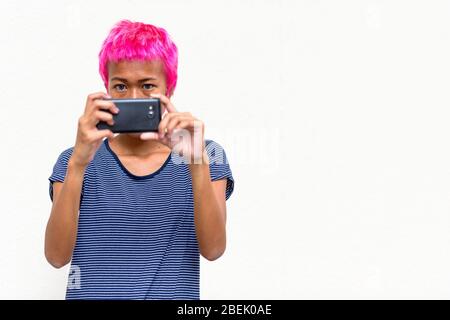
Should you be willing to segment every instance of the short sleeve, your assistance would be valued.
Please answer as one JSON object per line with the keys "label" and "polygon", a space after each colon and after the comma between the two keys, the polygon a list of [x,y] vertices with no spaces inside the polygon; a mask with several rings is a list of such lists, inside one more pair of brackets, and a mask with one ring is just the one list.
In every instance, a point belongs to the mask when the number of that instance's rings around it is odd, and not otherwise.
{"label": "short sleeve", "polygon": [[53,171],[49,178],[48,177],[49,183],[49,192],[50,198],[53,202],[53,182],[64,182],[65,177],[67,168],[68,162],[72,154],[73,148],[72,146],[71,148],[64,150],[59,156],[56,162],[53,167]]}
{"label": "short sleeve", "polygon": [[211,140],[205,140],[206,145],[205,148],[209,158],[209,162],[211,181],[217,181],[215,180],[225,179],[227,180],[226,189],[226,201],[230,197],[233,192],[234,188],[234,179],[232,173],[225,151],[220,144]]}

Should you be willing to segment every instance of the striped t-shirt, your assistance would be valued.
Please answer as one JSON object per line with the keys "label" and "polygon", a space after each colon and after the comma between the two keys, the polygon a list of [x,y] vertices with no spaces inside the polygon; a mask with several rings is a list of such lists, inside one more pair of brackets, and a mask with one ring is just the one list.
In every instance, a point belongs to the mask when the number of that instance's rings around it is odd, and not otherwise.
{"label": "striped t-shirt", "polygon": [[[158,170],[146,176],[136,176],[126,169],[105,138],[85,171],[81,195],[77,237],[72,259],[65,299],[199,299],[199,250],[195,232],[192,181],[188,165],[182,161],[182,157],[172,152]],[[225,199],[229,198],[233,191],[234,181],[224,150],[219,144],[211,140],[205,140],[206,149],[210,160],[210,170],[211,180],[227,179]],[[68,162],[73,150],[72,146],[60,154],[49,178],[50,183],[49,192],[53,201],[53,191],[52,182],[57,181],[64,182]]]}

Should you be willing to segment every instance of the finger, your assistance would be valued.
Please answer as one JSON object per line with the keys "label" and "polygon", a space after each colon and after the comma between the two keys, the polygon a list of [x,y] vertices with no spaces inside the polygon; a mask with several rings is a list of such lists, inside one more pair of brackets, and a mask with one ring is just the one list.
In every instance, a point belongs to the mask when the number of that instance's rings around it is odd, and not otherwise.
{"label": "finger", "polygon": [[180,121],[173,130],[172,134],[170,136],[174,141],[174,137],[177,137],[178,139],[183,138],[183,139],[188,138],[189,141],[191,141],[191,138],[196,139],[203,139],[203,136],[201,135],[196,134],[196,128],[202,127],[198,125],[198,121],[195,119],[186,119]]}
{"label": "finger", "polygon": [[94,100],[101,99],[110,98],[110,97],[107,93],[103,92],[98,92],[90,94],[87,97],[86,103],[86,107],[85,112],[93,102]]}
{"label": "finger", "polygon": [[158,133],[154,132],[145,132],[141,134],[140,137],[141,140],[155,140],[159,139],[159,137]]}
{"label": "finger", "polygon": [[155,93],[151,94],[152,97],[159,98],[161,102],[169,113],[177,112],[176,108],[174,107],[169,98],[164,95],[160,94],[153,94]]}
{"label": "finger", "polygon": [[192,124],[193,127],[194,122],[194,118],[192,117],[180,115],[180,116],[172,118],[171,122],[170,120],[166,127],[167,128],[167,132],[166,134],[170,135],[172,134],[174,129],[178,127],[181,122],[184,121],[188,124]]}
{"label": "finger", "polygon": [[108,123],[108,124],[112,126],[114,124],[113,115],[107,112],[98,110],[99,111],[96,111],[91,119],[92,121],[91,123],[97,124],[99,121],[103,121]]}
{"label": "finger", "polygon": [[158,131],[160,138],[164,137],[165,133],[166,133],[166,129],[167,125],[170,121],[172,117],[176,115],[177,114],[172,113],[168,113],[161,121],[158,126]]}
{"label": "finger", "polygon": [[93,103],[93,108],[97,110],[108,110],[112,113],[116,114],[120,111],[119,110],[116,105],[112,102],[107,100],[95,100]]}
{"label": "finger", "polygon": [[191,132],[188,128],[190,127],[190,120],[184,120],[179,122],[173,130],[171,134],[167,134],[166,137],[170,138],[173,143],[177,144],[183,141],[190,141],[192,136]]}
{"label": "finger", "polygon": [[114,133],[110,130],[108,129],[104,129],[102,130],[98,130],[92,134],[93,138],[93,139],[98,140],[105,138],[105,137],[112,138],[114,137]]}
{"label": "finger", "polygon": [[167,136],[164,137],[159,139],[159,141],[160,141],[164,144],[170,147],[171,148],[172,148],[171,145],[171,139]]}
{"label": "finger", "polygon": [[179,129],[184,129],[189,128],[194,126],[194,120],[192,119],[185,119],[187,120],[183,120],[178,123],[174,130]]}
{"label": "finger", "polygon": [[173,129],[176,124],[171,124],[169,127],[169,123],[171,123],[175,118],[180,119],[182,119],[193,118],[191,114],[187,112],[185,113],[180,113],[176,112],[178,113],[171,113],[166,115],[160,123],[158,127],[158,131],[160,135],[160,137],[162,137],[166,134],[171,133]]}
{"label": "finger", "polygon": [[107,98],[111,98],[110,97],[107,93],[103,92],[94,92],[96,93],[89,94],[87,98],[87,101],[93,101],[97,99]]}

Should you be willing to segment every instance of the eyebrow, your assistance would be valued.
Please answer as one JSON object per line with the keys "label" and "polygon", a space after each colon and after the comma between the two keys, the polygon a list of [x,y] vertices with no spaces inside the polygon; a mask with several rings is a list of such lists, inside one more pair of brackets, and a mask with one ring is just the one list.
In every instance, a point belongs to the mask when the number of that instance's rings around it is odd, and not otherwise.
{"label": "eyebrow", "polygon": [[[112,80],[110,81],[115,81],[115,80],[127,83],[128,81],[127,79],[118,77],[114,77],[110,79]],[[157,80],[156,78],[150,77],[148,78],[146,78],[138,80],[138,82],[144,82],[152,80]]]}

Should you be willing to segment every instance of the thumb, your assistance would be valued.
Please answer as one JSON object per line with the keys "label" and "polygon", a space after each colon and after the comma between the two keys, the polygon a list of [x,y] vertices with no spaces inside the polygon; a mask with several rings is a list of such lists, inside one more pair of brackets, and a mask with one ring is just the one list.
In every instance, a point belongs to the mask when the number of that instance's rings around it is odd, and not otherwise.
{"label": "thumb", "polygon": [[145,132],[141,134],[140,137],[141,140],[151,140],[158,139],[159,137],[157,133],[153,132]]}

